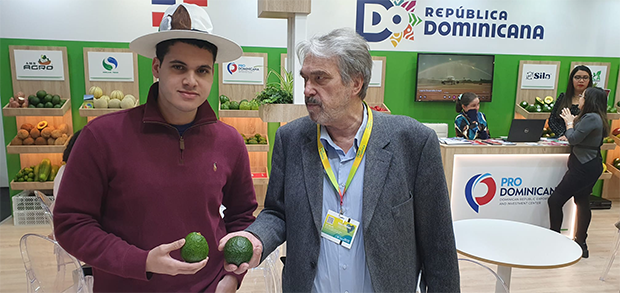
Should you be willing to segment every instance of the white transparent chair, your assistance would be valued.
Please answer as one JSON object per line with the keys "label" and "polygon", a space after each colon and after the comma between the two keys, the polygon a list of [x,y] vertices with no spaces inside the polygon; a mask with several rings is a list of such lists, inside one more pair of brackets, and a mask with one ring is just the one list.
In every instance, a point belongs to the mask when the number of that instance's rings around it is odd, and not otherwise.
{"label": "white transparent chair", "polygon": [[600,278],[601,281],[605,281],[606,278],[612,266],[615,259],[616,254],[617,255],[620,248],[620,221],[618,221],[615,225],[617,229],[617,234],[614,245],[613,245],[607,266],[604,268]]}
{"label": "white transparent chair", "polygon": [[270,255],[266,257],[260,265],[247,271],[240,289],[236,292],[243,293],[257,292],[260,293],[282,293],[281,282],[281,269],[278,265],[280,254],[280,247],[277,247]]}
{"label": "white transparent chair", "polygon": [[[459,265],[460,277],[461,292],[464,293],[503,292],[509,292],[505,282],[497,273],[487,266],[477,261],[463,258],[459,258],[458,261]],[[490,274],[484,274],[484,272],[489,272]]]}
{"label": "white transparent chair", "polygon": [[25,267],[27,282],[27,289],[29,293],[47,293],[90,292],[92,288],[92,277],[87,281],[78,260],[69,254],[59,246],[57,242],[41,235],[35,234],[25,234],[20,240],[20,248],[23,262]]}
{"label": "white transparent chair", "polygon": [[53,219],[53,214],[51,210],[51,205],[52,207],[53,202],[49,197],[42,192],[35,189],[34,193],[42,208],[50,226],[52,231],[49,237],[55,240],[54,230]]}

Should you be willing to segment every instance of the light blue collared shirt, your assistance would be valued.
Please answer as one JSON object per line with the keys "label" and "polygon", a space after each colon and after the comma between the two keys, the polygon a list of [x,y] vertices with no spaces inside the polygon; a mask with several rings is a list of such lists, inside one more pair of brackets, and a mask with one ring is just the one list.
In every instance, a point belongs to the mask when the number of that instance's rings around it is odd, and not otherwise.
{"label": "light blue collared shirt", "polygon": [[[360,224],[350,250],[327,239],[321,238],[320,252],[317,265],[317,274],[314,280],[312,291],[326,293],[332,292],[347,293],[374,292],[366,263],[363,232],[362,216],[363,198],[363,181],[366,158],[365,154],[343,198],[343,214],[361,223]],[[325,127],[321,125],[321,133],[320,138],[326,152],[333,171],[341,190],[343,190],[347,180],[363,135],[368,119],[367,109],[364,105],[364,114],[362,123],[356,134],[352,148],[345,154],[343,150],[332,141]],[[322,221],[326,218],[329,209],[338,213],[340,209],[340,196],[331,183],[326,173],[324,171],[323,192]]]}

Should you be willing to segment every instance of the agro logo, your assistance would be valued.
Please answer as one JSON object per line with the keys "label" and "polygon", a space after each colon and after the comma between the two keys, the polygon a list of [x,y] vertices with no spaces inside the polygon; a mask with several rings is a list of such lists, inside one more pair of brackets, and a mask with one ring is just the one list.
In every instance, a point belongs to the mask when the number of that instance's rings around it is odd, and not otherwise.
{"label": "agro logo", "polygon": [[[479,212],[479,207],[488,204],[492,200],[496,193],[496,182],[489,173],[475,175],[469,179],[466,185],[465,190],[465,196],[468,203],[473,210],[477,213]],[[484,183],[487,187],[487,192],[484,196],[478,197],[474,197],[473,193],[474,193],[476,186],[480,183]]]}
{"label": "agro logo", "polygon": [[230,62],[227,67],[228,72],[232,75],[234,73],[238,70],[238,66],[233,62]]}
{"label": "agro logo", "polygon": [[423,21],[413,13],[415,9],[416,1],[394,0],[357,0],[356,25],[356,32],[370,42],[380,42],[390,37],[391,44],[395,47],[400,43],[402,39],[413,41],[414,37],[413,27],[420,24]]}
{"label": "agro logo", "polygon": [[550,73],[542,72],[531,72],[531,71],[526,73],[526,79],[529,80],[538,80],[551,79],[551,75]]}
{"label": "agro logo", "polygon": [[26,63],[23,67],[24,70],[28,69],[29,70],[53,70],[54,66],[53,68],[52,61],[45,55],[41,55],[41,56],[37,62],[26,62]]}
{"label": "agro logo", "polygon": [[110,57],[105,58],[102,62],[102,66],[108,71],[111,71],[117,68],[118,66],[118,62],[115,58],[110,56]]}

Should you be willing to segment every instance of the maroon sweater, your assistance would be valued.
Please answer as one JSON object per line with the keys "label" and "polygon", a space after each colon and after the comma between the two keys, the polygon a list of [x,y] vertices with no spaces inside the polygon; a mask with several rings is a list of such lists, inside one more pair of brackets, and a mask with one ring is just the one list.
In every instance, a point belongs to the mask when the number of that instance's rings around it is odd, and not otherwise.
{"label": "maroon sweater", "polygon": [[[74,146],[67,164],[54,209],[55,236],[63,248],[80,260],[93,266],[95,279],[94,290],[98,292],[214,292],[218,282],[226,273],[223,268],[223,254],[217,250],[219,240],[229,232],[243,230],[254,221],[253,211],[257,208],[248,155],[243,139],[235,129],[219,121],[207,101],[199,108],[194,123],[181,137],[176,129],[164,120],[157,105],[158,83],[151,87],[146,105],[98,117],[85,126]],[[210,245],[209,260],[206,266],[194,275],[182,275],[172,276],[159,274],[147,275],[145,268],[148,251],[157,246],[179,240],[192,231],[200,232]],[[225,217],[221,218],[219,212],[220,203],[226,206]],[[182,260],[178,249],[170,253],[173,258]]]}

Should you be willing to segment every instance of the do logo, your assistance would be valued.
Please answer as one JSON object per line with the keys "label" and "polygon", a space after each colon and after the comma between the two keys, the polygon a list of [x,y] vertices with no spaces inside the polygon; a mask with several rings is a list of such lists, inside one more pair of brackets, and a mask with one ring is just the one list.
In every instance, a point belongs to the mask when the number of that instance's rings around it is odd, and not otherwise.
{"label": "do logo", "polygon": [[[466,185],[465,190],[465,196],[468,203],[471,208],[477,213],[479,212],[479,207],[487,204],[494,198],[497,189],[495,181],[489,173],[484,174],[478,174],[469,179]],[[476,186],[480,183],[487,185],[487,191],[485,195],[478,197],[474,197],[474,193]]]}
{"label": "do logo", "polygon": [[402,38],[413,40],[413,26],[422,23],[420,19],[416,17],[413,13],[416,1],[394,0],[358,0],[356,14],[356,32],[370,42],[380,42],[392,36],[391,40],[394,47],[399,43]]}

